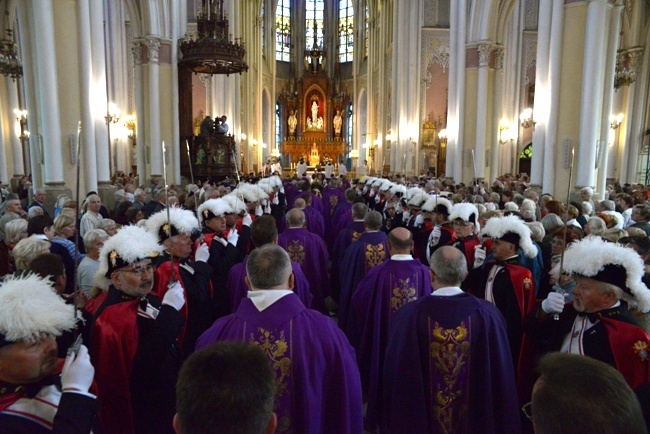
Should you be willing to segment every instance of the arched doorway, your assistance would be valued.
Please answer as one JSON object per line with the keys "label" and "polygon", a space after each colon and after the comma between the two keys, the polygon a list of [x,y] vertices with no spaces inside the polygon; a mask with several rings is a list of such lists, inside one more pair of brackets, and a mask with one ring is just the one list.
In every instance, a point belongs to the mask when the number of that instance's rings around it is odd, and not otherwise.
{"label": "arched doorway", "polygon": [[530,176],[531,170],[531,165],[533,148],[532,147],[532,142],[525,146],[519,155],[519,174],[525,174]]}

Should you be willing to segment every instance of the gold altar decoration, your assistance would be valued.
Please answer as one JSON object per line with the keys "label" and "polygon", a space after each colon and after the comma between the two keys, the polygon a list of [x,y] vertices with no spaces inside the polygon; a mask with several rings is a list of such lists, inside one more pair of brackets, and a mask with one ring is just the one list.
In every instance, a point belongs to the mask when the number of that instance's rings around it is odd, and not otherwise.
{"label": "gold altar decoration", "polygon": [[[335,162],[339,160],[348,153],[349,143],[338,140],[328,139],[303,138],[294,140],[285,140],[280,143],[280,151],[282,155],[290,155],[292,162],[297,162],[301,157],[310,162],[310,166],[315,166],[318,164],[323,164],[326,158],[328,158]],[[315,156],[321,160],[316,164],[312,164],[312,156]]]}

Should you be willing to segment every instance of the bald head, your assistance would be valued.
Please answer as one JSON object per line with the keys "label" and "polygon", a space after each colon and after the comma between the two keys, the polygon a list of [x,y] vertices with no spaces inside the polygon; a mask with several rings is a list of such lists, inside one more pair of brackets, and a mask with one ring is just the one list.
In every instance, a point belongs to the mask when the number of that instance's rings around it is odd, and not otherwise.
{"label": "bald head", "polygon": [[439,288],[452,286],[459,287],[461,283],[467,275],[467,262],[465,257],[461,250],[455,247],[449,246],[444,246],[437,249],[431,256],[430,261],[430,268],[433,275],[432,284],[434,290]]}
{"label": "bald head", "polygon": [[286,216],[287,227],[292,228],[300,228],[304,227],[305,223],[305,214],[301,209],[295,208],[289,211]]}
{"label": "bald head", "polygon": [[298,198],[294,203],[294,208],[296,208],[302,210],[306,208],[306,203],[304,199],[300,198]]}
{"label": "bald head", "polygon": [[389,250],[391,255],[400,254],[410,254],[413,246],[413,242],[412,233],[404,227],[399,227],[392,230],[388,235],[388,244]]}

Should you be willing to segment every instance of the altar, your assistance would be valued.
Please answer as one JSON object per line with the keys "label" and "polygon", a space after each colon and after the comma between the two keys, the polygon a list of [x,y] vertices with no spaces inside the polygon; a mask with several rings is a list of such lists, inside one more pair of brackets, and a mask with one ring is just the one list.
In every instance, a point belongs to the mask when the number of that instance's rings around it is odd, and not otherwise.
{"label": "altar", "polygon": [[280,151],[282,154],[290,157],[292,165],[292,169],[302,157],[309,167],[323,166],[328,158],[335,166],[338,161],[342,161],[344,157],[349,151],[349,143],[339,140],[315,139],[303,138],[297,139],[291,139],[285,140],[280,143]]}

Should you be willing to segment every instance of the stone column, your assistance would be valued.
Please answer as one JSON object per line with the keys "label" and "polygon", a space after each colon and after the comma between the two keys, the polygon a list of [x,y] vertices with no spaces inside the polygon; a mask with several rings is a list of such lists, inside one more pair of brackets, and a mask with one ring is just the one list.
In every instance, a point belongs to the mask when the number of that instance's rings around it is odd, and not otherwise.
{"label": "stone column", "polygon": [[458,0],[450,3],[450,50],[448,114],[447,131],[448,136],[447,151],[447,171],[446,176],[452,178],[457,182],[463,181],[463,149],[464,129],[463,120],[465,108],[464,100],[465,96],[466,34],[467,6],[466,0]]}
{"label": "stone column", "polygon": [[79,50],[79,62],[80,84],[81,101],[80,101],[82,129],[81,142],[78,146],[81,146],[81,160],[84,168],[83,172],[85,191],[97,191],[98,186],[97,179],[96,162],[97,158],[95,136],[95,124],[93,118],[92,96],[91,92],[92,82],[92,54],[91,31],[90,14],[89,3],[84,1],[78,2]]}
{"label": "stone column", "polygon": [[[18,181],[24,176],[25,172],[22,144],[20,139],[15,133],[16,130],[14,128],[17,122],[13,110],[16,109],[21,109],[18,99],[16,82],[15,82],[8,77],[5,79],[7,95],[8,99],[5,112],[9,114],[7,125],[10,125],[8,137],[9,137],[13,155],[13,173],[12,188],[14,183]],[[4,182],[8,181],[5,177]]]}
{"label": "stone column", "polygon": [[[611,151],[613,155],[616,151],[614,144],[610,147],[608,142],[610,126],[609,116],[612,114],[612,110],[614,95],[614,83],[617,54],[617,50],[619,46],[619,36],[621,24],[621,13],[623,8],[623,4],[619,2],[611,9],[609,16],[609,30],[606,45],[606,64],[604,74],[604,80],[603,111],[601,115],[601,121],[600,136],[606,141],[602,144],[606,148],[601,150],[602,158],[598,165],[598,176],[596,190],[602,199],[605,199],[604,195],[606,190],[609,155]],[[614,135],[618,134],[621,129],[614,129]],[[597,155],[596,158],[601,157]]]}
{"label": "stone column", "polygon": [[500,174],[501,143],[499,142],[500,138],[500,120],[502,112],[503,98],[503,91],[504,73],[503,68],[505,53],[505,48],[501,45],[495,46],[494,80],[494,84],[492,117],[493,131],[491,142],[491,155],[490,178],[486,184],[491,184]]}
{"label": "stone column", "polygon": [[533,127],[533,152],[531,164],[531,184],[537,187],[541,187],[543,182],[544,167],[545,163],[553,164],[553,161],[544,161],[546,144],[545,140],[548,121],[549,110],[548,103],[548,91],[549,55],[552,14],[552,4],[553,0],[540,0],[539,5],[537,50],[535,84],[535,105],[533,113],[534,119],[536,123]]}
{"label": "stone column", "polygon": [[151,169],[151,176],[163,176],[163,166],[161,140],[160,132],[159,83],[159,70],[158,57],[160,46],[160,41],[156,38],[152,36],[147,36],[145,43],[147,48],[148,60],[149,90],[149,138]]}
{"label": "stone column", "polygon": [[42,115],[40,120],[43,143],[43,159],[48,163],[44,165],[45,173],[45,184],[48,191],[47,204],[48,210],[53,209],[51,205],[58,195],[64,192],[71,194],[65,187],[63,172],[63,155],[61,143],[62,137],[60,123],[58,84],[56,65],[56,57],[52,0],[43,0],[38,5],[32,4],[32,9],[34,20],[34,46],[36,53],[38,71],[37,78],[39,111]]}
{"label": "stone column", "polygon": [[488,79],[490,58],[493,47],[492,42],[488,41],[479,42],[477,49],[479,56],[478,78],[477,85],[477,96],[476,136],[474,161],[475,167],[473,171],[473,177],[483,180],[484,176],[486,140],[488,140],[487,129],[488,95]]}
{"label": "stone column", "polygon": [[[4,111],[0,105],[0,180],[6,185],[11,184],[12,191],[16,191],[17,183],[14,187],[14,180],[18,181],[20,180],[15,178],[10,180],[8,174],[6,161],[7,149],[5,138],[7,135],[4,126],[7,125],[11,125],[12,117],[9,117],[10,121],[5,123],[3,118],[5,110]],[[12,135],[11,131],[9,135]]]}
{"label": "stone column", "polygon": [[605,40],[605,33],[603,29],[606,25],[607,0],[590,0],[587,10],[585,46],[584,52],[579,139],[579,149],[577,161],[577,170],[576,187],[595,186],[595,181],[596,146],[600,136],[600,117],[603,91],[603,87]]}
{"label": "stone column", "polygon": [[136,145],[137,167],[139,183],[144,185],[147,181],[146,163],[145,130],[144,108],[143,81],[143,65],[142,46],[140,41],[133,41],[131,47],[134,58],[134,65],[135,99],[136,123]]}
{"label": "stone column", "polygon": [[[100,190],[110,184],[109,147],[109,139],[108,128],[104,117],[108,111],[107,79],[105,54],[106,50],[104,32],[104,19],[103,2],[89,1],[90,11],[90,31],[92,55],[92,81],[94,85],[93,99],[91,105],[94,122],[96,153],[96,161],[98,184]],[[103,201],[110,200],[109,196],[101,194]]]}

